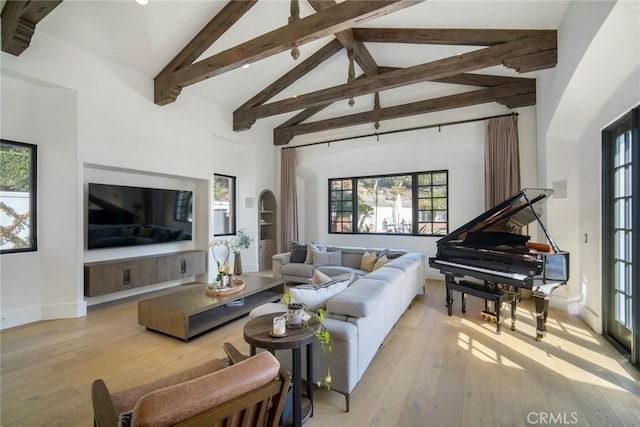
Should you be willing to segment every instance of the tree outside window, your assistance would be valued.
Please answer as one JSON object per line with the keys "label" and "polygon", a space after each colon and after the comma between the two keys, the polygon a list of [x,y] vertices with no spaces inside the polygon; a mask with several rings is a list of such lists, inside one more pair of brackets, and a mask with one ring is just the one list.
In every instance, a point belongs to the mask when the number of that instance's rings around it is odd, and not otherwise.
{"label": "tree outside window", "polygon": [[448,231],[448,171],[436,171],[350,178],[329,179],[330,202],[329,213],[329,233],[361,233],[407,235],[446,235]]}
{"label": "tree outside window", "polygon": [[4,254],[37,250],[36,203],[37,199],[36,184],[37,146],[13,141],[1,140],[0,147],[0,252]]}
{"label": "tree outside window", "polygon": [[214,196],[213,200],[214,232],[214,236],[232,235],[236,235],[236,177],[216,174],[214,176]]}

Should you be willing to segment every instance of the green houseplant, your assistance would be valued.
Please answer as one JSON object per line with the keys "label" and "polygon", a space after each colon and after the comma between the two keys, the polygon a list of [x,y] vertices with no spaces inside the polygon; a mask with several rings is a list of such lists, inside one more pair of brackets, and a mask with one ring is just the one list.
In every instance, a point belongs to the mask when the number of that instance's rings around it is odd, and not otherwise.
{"label": "green houseplant", "polygon": [[[294,310],[301,309],[304,311],[303,322],[306,327],[313,332],[316,339],[320,345],[323,352],[329,352],[329,355],[331,356],[332,352],[332,343],[331,336],[324,323],[326,316],[325,310],[321,308],[315,311],[309,309],[304,303],[291,303],[291,295],[288,293],[284,293],[284,300],[287,305],[287,308]],[[316,383],[320,388],[330,389],[331,377],[331,358],[329,356],[329,363],[326,376],[321,380],[317,381]]]}

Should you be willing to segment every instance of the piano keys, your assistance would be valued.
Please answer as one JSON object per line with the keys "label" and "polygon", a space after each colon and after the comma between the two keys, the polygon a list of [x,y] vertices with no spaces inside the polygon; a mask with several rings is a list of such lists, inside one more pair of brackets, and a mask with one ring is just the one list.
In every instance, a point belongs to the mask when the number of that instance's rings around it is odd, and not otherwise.
{"label": "piano keys", "polygon": [[[546,334],[546,324],[549,300],[553,291],[559,287],[566,284],[569,278],[569,253],[561,250],[550,236],[541,220],[543,203],[554,193],[549,189],[525,189],[480,215],[441,239],[437,243],[437,255],[429,260],[429,265],[444,274],[447,287],[447,305],[450,316],[452,303],[451,288],[468,289],[468,293],[473,295],[475,286],[464,287],[468,277],[483,282],[487,287],[504,286],[531,289],[535,303],[536,315],[536,340],[540,341]],[[524,227],[532,223],[539,224],[549,244],[529,242],[530,236],[522,234]]]}

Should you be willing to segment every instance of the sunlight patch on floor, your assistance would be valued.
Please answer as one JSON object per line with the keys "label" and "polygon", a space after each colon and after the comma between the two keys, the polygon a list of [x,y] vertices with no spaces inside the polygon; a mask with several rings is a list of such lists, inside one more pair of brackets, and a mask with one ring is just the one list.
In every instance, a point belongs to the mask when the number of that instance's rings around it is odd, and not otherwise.
{"label": "sunlight patch on floor", "polygon": [[[523,339],[513,334],[503,333],[499,335],[495,333],[495,323],[480,324],[461,318],[462,325],[497,343],[505,345],[512,351],[517,353],[521,356],[541,364],[546,368],[570,380],[607,388],[613,390],[629,393],[626,389],[611,381],[587,370],[579,367],[570,361],[571,357],[584,359],[588,364],[604,365],[598,362],[603,359],[614,360],[607,356],[581,345],[573,343],[549,334],[544,339],[540,345],[533,348],[516,344]],[[458,332],[458,345],[482,361],[489,363],[499,363],[509,367],[515,367],[525,370],[521,366],[512,362],[508,363],[503,363],[503,358],[495,351],[473,339],[467,334],[463,332]],[[633,377],[623,371],[617,372],[610,371],[612,377],[623,376],[635,382]],[[487,324],[492,325],[493,329],[489,330],[485,327]],[[560,329],[558,322],[551,322],[555,324],[555,328]],[[523,351],[522,348],[528,348],[528,351]]]}

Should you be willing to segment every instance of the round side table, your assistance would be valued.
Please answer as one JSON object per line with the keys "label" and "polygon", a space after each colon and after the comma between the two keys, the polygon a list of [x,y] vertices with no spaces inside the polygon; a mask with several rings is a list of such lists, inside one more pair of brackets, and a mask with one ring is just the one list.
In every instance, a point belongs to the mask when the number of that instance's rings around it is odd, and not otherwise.
{"label": "round side table", "polygon": [[293,427],[300,427],[303,421],[303,405],[301,375],[302,365],[301,359],[302,348],[306,346],[307,382],[306,392],[309,403],[308,414],[304,413],[304,417],[313,415],[313,389],[312,380],[313,376],[312,361],[312,347],[315,337],[312,331],[304,326],[296,328],[287,326],[287,336],[277,337],[271,336],[274,317],[284,315],[284,313],[271,313],[251,319],[244,327],[243,335],[245,340],[250,346],[250,354],[255,356],[256,348],[268,349],[272,354],[277,350],[292,350],[293,404]]}

